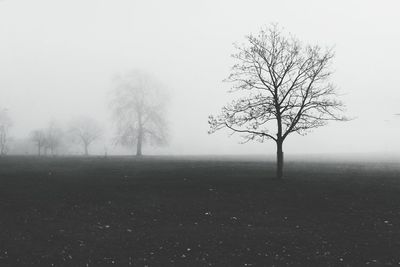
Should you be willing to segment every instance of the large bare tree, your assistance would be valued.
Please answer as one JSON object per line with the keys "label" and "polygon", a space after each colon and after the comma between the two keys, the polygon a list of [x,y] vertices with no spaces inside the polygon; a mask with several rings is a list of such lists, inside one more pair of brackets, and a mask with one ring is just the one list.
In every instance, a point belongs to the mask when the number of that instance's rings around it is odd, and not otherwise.
{"label": "large bare tree", "polygon": [[167,125],[165,117],[165,111],[167,98],[165,92],[161,88],[161,84],[148,74],[138,70],[136,70],[115,78],[116,85],[111,103],[113,114],[117,127],[116,142],[124,146],[131,147],[136,147],[136,155],[141,157],[143,144],[147,143],[155,145],[160,145],[165,144],[167,137]]}
{"label": "large bare tree", "polygon": [[0,155],[6,155],[8,151],[9,137],[9,130],[12,125],[12,121],[7,111],[8,110],[2,109],[4,110],[0,110]]}
{"label": "large bare tree", "polygon": [[71,121],[70,126],[70,130],[69,130],[72,135],[74,141],[82,145],[84,150],[84,155],[87,156],[89,155],[89,146],[97,139],[101,136],[102,130],[97,121],[89,117],[81,117],[75,119]]}
{"label": "large bare tree", "polygon": [[323,49],[318,46],[304,45],[292,35],[285,36],[283,32],[276,24],[261,30],[258,35],[248,35],[246,44],[236,45],[237,53],[232,56],[236,62],[227,81],[234,83],[231,92],[238,93],[238,98],[222,108],[221,115],[209,117],[210,133],[225,128],[243,135],[245,143],[251,140],[263,142],[268,139],[275,140],[277,149],[277,177],[282,179],[284,162],[283,143],[290,133],[306,134],[311,129],[323,126],[330,120],[347,120],[341,115],[344,105],[338,100],[335,86],[330,83],[331,72],[331,62],[334,56],[332,49]]}

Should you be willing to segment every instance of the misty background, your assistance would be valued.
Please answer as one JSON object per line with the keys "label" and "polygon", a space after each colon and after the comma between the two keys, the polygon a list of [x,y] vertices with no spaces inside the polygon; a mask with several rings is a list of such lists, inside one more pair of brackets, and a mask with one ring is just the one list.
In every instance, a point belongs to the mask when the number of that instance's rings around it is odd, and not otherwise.
{"label": "misty background", "polygon": [[285,143],[284,150],[286,154],[321,153],[363,153],[400,155],[400,116],[393,115],[400,112],[400,79],[398,63],[400,56],[400,18],[398,14],[400,1],[338,1],[332,2],[316,1],[233,1],[227,0],[186,1],[84,0],[55,1],[1,0],[0,5],[0,108],[6,108],[14,123],[10,133],[15,143],[28,138],[32,130],[46,127],[51,119],[66,127],[72,118],[89,115],[99,121],[105,130],[104,136],[91,147],[91,153],[104,154],[105,146],[110,154],[130,153],[134,151],[111,145],[114,129],[109,105],[110,95],[115,86],[112,81],[114,75],[134,69],[143,69],[161,81],[170,95],[168,118],[171,138],[168,146],[161,148],[145,148],[145,154],[275,154],[274,142],[240,144],[239,134],[227,139],[228,131],[208,135],[207,115],[216,113],[234,96],[227,93],[231,85],[221,81],[228,76],[233,62],[230,56],[234,51],[232,43],[245,41],[244,36],[257,31],[264,25],[276,22],[304,42],[334,48],[336,55],[333,66],[335,73],[332,80],[343,94],[341,98],[347,106],[347,115],[356,119],[344,123],[334,122],[305,136],[291,135]]}

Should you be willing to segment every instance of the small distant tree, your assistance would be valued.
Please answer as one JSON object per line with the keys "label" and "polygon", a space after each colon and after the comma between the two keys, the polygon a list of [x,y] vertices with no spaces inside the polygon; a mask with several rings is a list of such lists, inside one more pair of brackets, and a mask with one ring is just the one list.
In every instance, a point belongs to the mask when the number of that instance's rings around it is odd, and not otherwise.
{"label": "small distant tree", "polygon": [[70,128],[69,132],[71,133],[74,142],[81,144],[84,150],[84,155],[87,156],[89,155],[89,146],[97,139],[101,136],[102,130],[97,121],[91,118],[87,117],[82,117],[73,120],[70,124]]}
{"label": "small distant tree", "polygon": [[6,155],[8,151],[8,145],[10,140],[9,137],[9,129],[10,129],[12,125],[12,121],[8,114],[7,110],[0,110],[0,155]]}
{"label": "small distant tree", "polygon": [[261,30],[258,35],[248,35],[246,44],[235,46],[238,52],[232,56],[237,62],[233,67],[227,81],[234,83],[231,92],[235,92],[239,95],[237,99],[223,108],[220,116],[209,116],[210,133],[226,128],[236,133],[242,134],[245,142],[253,140],[263,142],[268,139],[275,140],[277,148],[277,178],[283,178],[283,143],[291,133],[305,134],[312,129],[324,126],[329,120],[342,121],[347,119],[339,114],[343,109],[343,104],[338,100],[335,88],[329,81],[332,73],[330,69],[331,62],[334,56],[332,50],[324,50],[318,46],[303,45],[294,36],[285,36],[275,24],[274,26]]}
{"label": "small distant tree", "polygon": [[47,129],[45,131],[45,142],[44,144],[45,154],[47,154],[47,151],[50,150],[51,155],[54,156],[57,154],[57,150],[60,146],[62,142],[63,134],[63,132],[61,128],[53,121],[51,121]]}
{"label": "small distant tree", "polygon": [[44,130],[34,130],[31,134],[31,140],[36,144],[37,148],[38,156],[41,156],[42,149],[46,144],[46,134]]}
{"label": "small distant tree", "polygon": [[116,87],[111,102],[112,113],[117,127],[116,142],[124,146],[131,147],[136,147],[136,155],[141,157],[143,144],[147,143],[155,145],[162,145],[166,143],[167,137],[167,124],[165,118],[166,95],[161,89],[160,84],[149,75],[140,71],[133,71],[123,76],[119,76],[115,78]]}

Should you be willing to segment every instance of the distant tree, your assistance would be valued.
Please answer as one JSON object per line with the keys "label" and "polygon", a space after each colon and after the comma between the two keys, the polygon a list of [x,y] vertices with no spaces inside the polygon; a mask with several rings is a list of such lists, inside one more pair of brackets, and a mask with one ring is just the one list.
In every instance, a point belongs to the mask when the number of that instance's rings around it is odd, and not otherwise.
{"label": "distant tree", "polygon": [[36,144],[38,151],[38,156],[41,156],[42,149],[46,144],[46,132],[43,130],[38,129],[31,132],[31,140]]}
{"label": "distant tree", "polygon": [[61,128],[53,121],[51,122],[50,122],[48,127],[45,131],[45,141],[44,146],[45,154],[47,154],[47,151],[50,150],[51,155],[54,156],[57,154],[57,148],[59,148],[62,142],[63,134],[63,132]]}
{"label": "distant tree", "polygon": [[72,135],[74,141],[82,145],[84,150],[84,155],[89,156],[89,146],[97,139],[101,136],[102,130],[97,121],[91,118],[87,117],[82,117],[73,120],[70,124],[70,128],[69,131]]}
{"label": "distant tree", "polygon": [[237,53],[232,56],[237,62],[233,67],[227,81],[234,83],[231,91],[239,94],[238,99],[223,108],[221,115],[209,117],[210,133],[226,128],[243,135],[245,143],[251,140],[262,142],[269,138],[276,142],[277,150],[277,178],[283,178],[283,143],[289,134],[296,133],[303,135],[313,128],[324,126],[328,121],[335,120],[342,121],[346,118],[337,114],[343,111],[343,104],[337,100],[337,93],[334,86],[329,81],[332,73],[330,67],[334,55],[331,50],[324,50],[317,46],[303,45],[293,36],[284,36],[279,28],[275,25],[261,30],[257,36],[250,35],[246,38],[248,44],[236,45]]}
{"label": "distant tree", "polygon": [[166,135],[167,125],[165,117],[166,94],[162,91],[159,83],[154,80],[150,75],[140,71],[134,71],[122,76],[118,76],[115,80],[116,86],[111,103],[112,112],[117,126],[116,142],[124,146],[131,147],[136,147],[136,155],[141,157],[143,144],[147,143],[155,145],[161,145],[166,143]]}
{"label": "distant tree", "polygon": [[0,155],[6,155],[8,151],[8,145],[10,140],[9,137],[9,129],[10,129],[12,125],[12,121],[8,114],[7,110],[3,109],[5,110],[0,110]]}

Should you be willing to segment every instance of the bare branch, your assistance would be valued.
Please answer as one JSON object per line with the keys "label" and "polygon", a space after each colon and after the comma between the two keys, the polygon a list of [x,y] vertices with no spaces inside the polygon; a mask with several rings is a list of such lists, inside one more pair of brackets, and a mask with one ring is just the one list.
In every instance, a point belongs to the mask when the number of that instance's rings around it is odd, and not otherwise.
{"label": "bare branch", "polygon": [[335,88],[329,81],[332,73],[330,69],[331,62],[334,56],[332,49],[324,50],[318,46],[302,45],[294,36],[286,37],[277,26],[273,25],[272,27],[262,29],[258,35],[250,35],[246,37],[247,44],[235,46],[238,52],[232,56],[238,61],[233,67],[230,75],[227,80],[233,83],[232,92],[242,90],[245,95],[222,108],[221,114],[216,117],[210,116],[210,133],[226,128],[234,132],[241,133],[245,143],[258,138],[263,140],[266,138],[281,142],[291,133],[295,132],[302,134],[309,130],[323,126],[329,121],[343,121],[347,119],[339,114],[345,109],[343,103],[337,100],[337,94]]}

